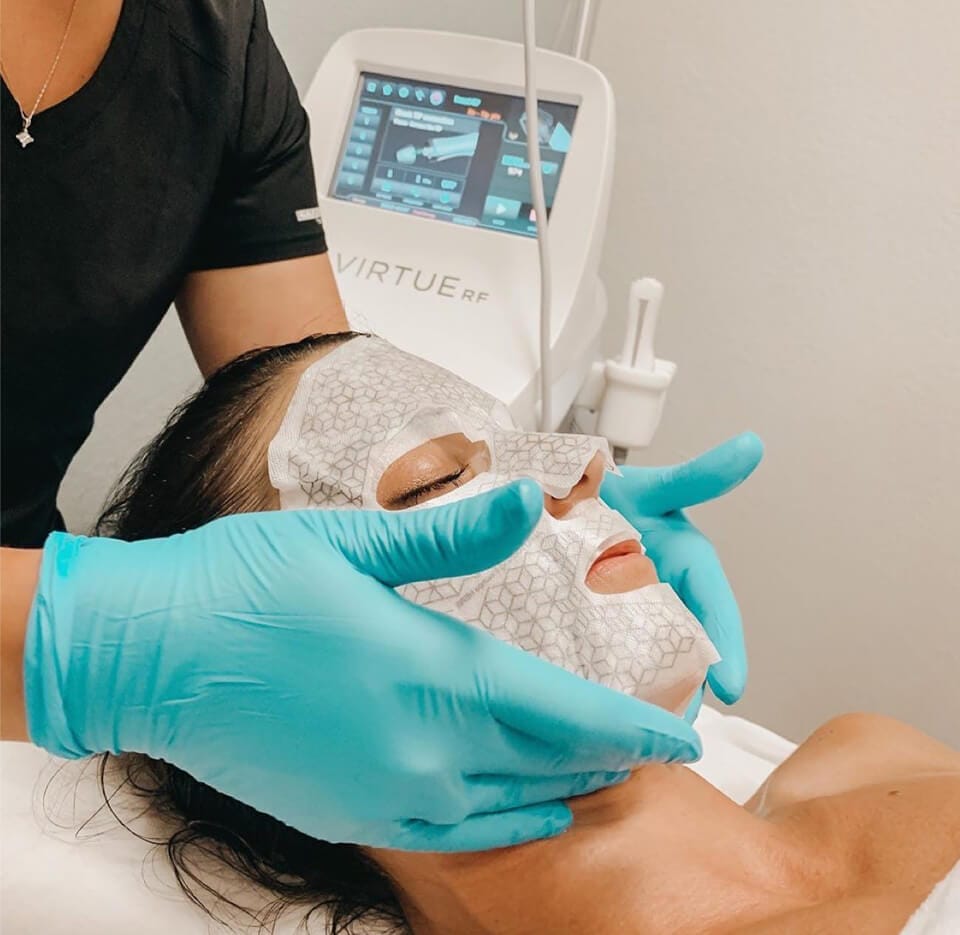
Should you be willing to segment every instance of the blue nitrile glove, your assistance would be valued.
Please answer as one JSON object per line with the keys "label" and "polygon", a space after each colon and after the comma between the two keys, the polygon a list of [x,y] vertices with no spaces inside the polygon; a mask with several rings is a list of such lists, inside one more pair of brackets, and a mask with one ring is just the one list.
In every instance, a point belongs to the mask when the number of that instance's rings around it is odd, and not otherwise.
{"label": "blue nitrile glove", "polygon": [[25,689],[30,737],[56,755],[75,757],[101,751],[138,751],[169,761],[211,786],[318,838],[408,849],[455,850],[486,849],[559,833],[572,819],[561,799],[615,782],[627,766],[643,760],[689,760],[699,755],[699,738],[681,719],[570,674],[470,626],[404,600],[392,588],[403,583],[476,572],[505,559],[524,541],[542,513],[543,492],[529,480],[443,508],[407,512],[315,511],[237,515],[172,538],[131,543],[54,534],[47,541],[25,649]]}
{"label": "blue nitrile glove", "polygon": [[[642,540],[662,580],[668,582],[703,625],[723,659],[710,669],[707,680],[716,697],[730,705],[742,696],[747,676],[747,662],[739,608],[711,542],[687,519],[682,509],[719,497],[743,482],[754,470],[763,456],[763,444],[754,433],[744,433],[682,465],[658,468],[623,467],[623,477],[607,474],[600,495],[611,507],[621,512],[642,535]],[[702,690],[686,714],[691,721],[699,709]]]}

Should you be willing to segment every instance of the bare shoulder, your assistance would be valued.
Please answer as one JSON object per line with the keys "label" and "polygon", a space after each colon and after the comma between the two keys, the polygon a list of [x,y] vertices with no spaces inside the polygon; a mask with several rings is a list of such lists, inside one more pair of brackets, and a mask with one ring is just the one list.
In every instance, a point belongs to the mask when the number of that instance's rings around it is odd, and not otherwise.
{"label": "bare shoulder", "polygon": [[920,751],[950,755],[955,758],[960,757],[960,753],[912,726],[889,716],[867,712],[854,712],[840,715],[830,719],[812,733],[805,743],[811,743],[829,741],[848,743],[852,742],[857,743],[867,740],[874,740],[879,736],[892,743],[907,742]]}
{"label": "bare shoulder", "polygon": [[902,722],[873,714],[849,714],[831,720],[814,732],[772,775],[747,807],[783,827],[818,854],[830,856],[820,894],[807,906],[753,928],[743,929],[753,935],[828,935],[854,932],[899,933],[911,914],[960,857],[960,753]]}
{"label": "bare shoulder", "polygon": [[865,713],[850,713],[833,718],[813,732],[770,777],[747,807],[755,810],[762,807],[765,812],[818,797],[838,795],[870,784],[910,779],[925,775],[960,773],[960,753],[917,729],[895,719],[881,715]]}
{"label": "bare shoulder", "polygon": [[920,774],[960,771],[960,753],[914,727],[890,717],[869,713],[850,713],[831,719],[815,731],[797,750],[807,762],[816,759],[829,760],[831,769],[838,769],[840,776],[858,786],[866,782],[883,782],[891,779],[912,778]]}

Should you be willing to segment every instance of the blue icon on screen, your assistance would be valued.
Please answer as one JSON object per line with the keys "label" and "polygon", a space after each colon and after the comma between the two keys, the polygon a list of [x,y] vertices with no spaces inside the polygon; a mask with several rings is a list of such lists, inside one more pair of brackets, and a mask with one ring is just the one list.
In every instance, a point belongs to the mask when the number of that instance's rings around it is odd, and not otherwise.
{"label": "blue icon on screen", "polygon": [[383,84],[382,88],[382,92],[384,96],[391,96],[393,92],[393,85],[388,82]]}
{"label": "blue icon on screen", "polygon": [[417,87],[414,92],[414,96],[417,102],[422,103],[426,101],[428,97],[428,93],[427,89],[422,87]]}
{"label": "blue icon on screen", "polygon": [[435,89],[430,92],[429,99],[431,104],[435,106],[440,106],[445,101],[445,92],[440,89]]}
{"label": "blue icon on screen", "polygon": [[562,123],[558,123],[554,129],[550,137],[549,142],[550,147],[555,151],[564,153],[569,152],[571,141],[571,134]]}
{"label": "blue icon on screen", "polygon": [[366,91],[369,93],[375,93],[378,89],[378,82],[374,80],[369,80],[366,85]]}
{"label": "blue icon on screen", "polygon": [[410,88],[406,86],[400,86],[398,90],[398,95],[401,99],[405,99],[409,97],[410,93]]}

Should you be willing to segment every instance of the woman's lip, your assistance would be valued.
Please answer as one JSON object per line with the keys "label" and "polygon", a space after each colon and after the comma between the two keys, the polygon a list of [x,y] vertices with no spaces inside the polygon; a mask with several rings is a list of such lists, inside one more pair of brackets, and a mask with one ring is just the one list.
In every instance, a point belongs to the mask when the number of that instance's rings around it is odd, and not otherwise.
{"label": "woman's lip", "polygon": [[609,547],[598,555],[589,568],[587,573],[588,575],[601,563],[609,559],[621,556],[636,554],[643,555],[644,551],[639,541],[635,539],[628,539],[615,544]]}

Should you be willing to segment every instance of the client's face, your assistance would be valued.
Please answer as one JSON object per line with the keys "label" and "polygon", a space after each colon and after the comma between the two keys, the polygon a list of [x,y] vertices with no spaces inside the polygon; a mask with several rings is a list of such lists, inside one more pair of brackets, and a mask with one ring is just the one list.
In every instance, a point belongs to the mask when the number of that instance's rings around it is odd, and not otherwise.
{"label": "client's face", "polygon": [[545,513],[526,543],[504,563],[477,575],[410,584],[400,590],[406,598],[458,618],[578,674],[680,712],[703,681],[707,667],[719,658],[701,627],[668,586],[660,584],[635,532],[622,516],[601,503],[597,495],[605,470],[614,468],[605,439],[581,436],[522,432],[499,401],[452,374],[375,338],[357,337],[310,365],[303,373],[280,428],[269,449],[270,479],[280,494],[281,508],[352,508],[408,510],[448,503],[494,489],[521,477],[533,478],[545,491]]}
{"label": "client's face", "polygon": [[[453,433],[426,441],[400,456],[385,469],[378,483],[376,493],[378,505],[387,510],[402,510],[433,500],[468,484],[491,470],[491,453],[486,441],[471,441],[464,433]],[[601,594],[622,594],[658,582],[656,571],[636,536],[632,536],[603,551],[590,565],[585,576],[585,584],[591,591]],[[545,511],[557,520],[564,519],[579,502],[597,499],[606,468],[604,456],[598,452],[591,457],[581,477],[564,497],[544,494]]]}

